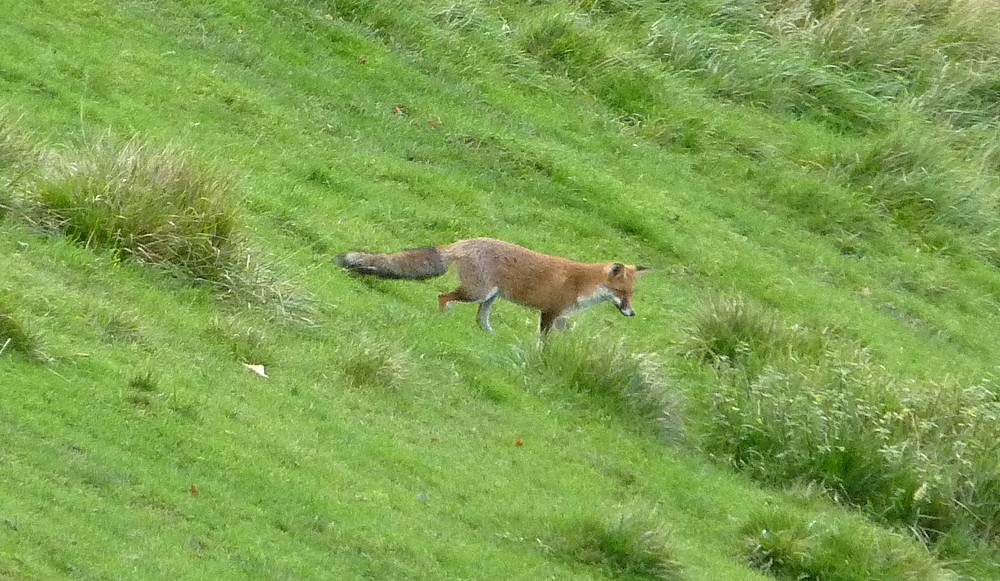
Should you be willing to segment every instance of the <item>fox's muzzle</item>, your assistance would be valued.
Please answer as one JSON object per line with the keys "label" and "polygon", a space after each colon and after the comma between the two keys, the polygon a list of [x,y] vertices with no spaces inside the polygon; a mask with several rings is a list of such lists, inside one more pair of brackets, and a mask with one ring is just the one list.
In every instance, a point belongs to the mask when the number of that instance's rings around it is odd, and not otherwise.
{"label": "fox's muzzle", "polygon": [[615,305],[619,310],[623,316],[630,317],[634,316],[635,314],[634,310],[631,308],[630,301],[618,299],[616,298],[614,301]]}

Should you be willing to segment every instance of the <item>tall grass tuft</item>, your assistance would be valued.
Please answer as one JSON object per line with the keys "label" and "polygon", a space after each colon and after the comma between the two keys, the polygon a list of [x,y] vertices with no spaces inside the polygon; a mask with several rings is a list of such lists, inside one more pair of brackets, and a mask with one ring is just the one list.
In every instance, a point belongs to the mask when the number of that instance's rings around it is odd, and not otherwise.
{"label": "tall grass tuft", "polygon": [[981,238],[1000,228],[995,211],[997,197],[982,179],[976,178],[974,173],[962,170],[960,163],[942,140],[932,134],[922,134],[918,128],[903,127],[873,141],[858,153],[835,162],[842,180],[866,195],[868,205],[888,218],[892,223],[916,236],[921,245],[930,250],[945,250],[960,244],[969,244],[974,249],[989,245]]}
{"label": "tall grass tuft", "polygon": [[811,334],[796,326],[785,325],[776,314],[740,295],[718,295],[704,301],[691,317],[687,327],[688,336],[682,348],[687,356],[722,370],[738,370],[748,377],[755,376],[768,364],[780,359],[793,359],[814,354],[822,350],[824,341],[822,336]]}
{"label": "tall grass tuft", "polygon": [[891,0],[886,2],[811,0],[771,0],[760,4],[755,23],[761,32],[784,43],[811,53],[816,61],[854,79],[859,89],[874,96],[892,99],[911,105],[930,117],[943,120],[959,129],[996,121],[1000,115],[1000,105],[992,96],[1000,76],[997,66],[1000,56],[1000,38],[995,23],[1000,15],[1000,6],[980,0],[955,0],[944,2]]}
{"label": "tall grass tuft", "polygon": [[[799,51],[789,50],[776,45],[765,35],[753,33],[720,30],[689,23],[682,19],[667,17],[656,21],[650,26],[645,39],[645,49],[650,56],[670,66],[673,71],[702,80],[717,96],[730,101],[750,104],[776,112],[815,119],[844,130],[856,131],[880,127],[886,122],[884,109],[872,95],[858,89],[851,78],[820,66]],[[742,16],[747,8],[743,7],[738,11]]]}
{"label": "tall grass tuft", "polygon": [[585,393],[626,419],[641,418],[653,425],[662,437],[674,437],[681,428],[679,395],[671,390],[665,373],[659,361],[652,353],[630,353],[622,343],[608,343],[564,334],[550,336],[536,347],[529,348],[522,356],[527,366],[541,372],[557,385],[565,386],[575,391]]}
{"label": "tall grass tuft", "polygon": [[571,560],[598,568],[612,578],[657,581],[678,581],[684,578],[683,571],[677,561],[668,536],[662,525],[650,514],[640,513],[634,510],[625,510],[609,519],[587,518],[571,523],[556,544],[560,552]]}
{"label": "tall grass tuft", "polygon": [[919,581],[950,581],[958,579],[956,575],[938,565],[928,551],[911,541],[889,532],[876,530],[868,525],[851,522],[808,521],[798,513],[777,509],[762,509],[752,516],[741,529],[745,539],[743,559],[751,568],[764,572],[780,580],[795,581],[803,580],[874,581],[906,580]]}
{"label": "tall grass tuft", "polygon": [[817,360],[785,361],[779,366],[769,365],[754,377],[720,372],[715,383],[705,395],[708,404],[699,426],[702,443],[711,454],[769,485],[805,482],[819,485],[839,502],[861,508],[878,520],[910,529],[920,538],[931,543],[952,531],[973,530],[984,538],[1000,538],[1000,469],[995,460],[1000,451],[1000,400],[991,382],[970,387],[948,384],[900,382],[875,363],[864,349],[852,354],[830,351]]}
{"label": "tall grass tuft", "polygon": [[90,143],[45,157],[43,176],[33,180],[32,200],[25,204],[31,220],[52,229],[89,248],[109,249],[119,257],[151,265],[200,284],[206,284],[237,303],[274,307],[279,315],[294,313],[300,317],[308,311],[308,298],[294,291],[289,283],[278,278],[269,264],[247,245],[238,218],[239,191],[234,179],[185,150],[172,146],[156,146],[136,138],[123,141],[107,135]]}
{"label": "tall grass tuft", "polygon": [[587,76],[608,61],[611,51],[605,38],[589,26],[585,15],[575,14],[550,14],[539,17],[528,25],[520,40],[520,44],[525,51],[536,58],[545,68],[576,79]]}
{"label": "tall grass tuft", "polygon": [[121,143],[107,135],[101,139],[58,157],[48,170],[49,175],[37,184],[37,194],[47,219],[69,237],[89,247],[108,248],[142,262],[169,267],[199,280],[221,282],[241,257],[242,244],[239,238],[236,214],[237,189],[233,181],[197,162],[193,154],[171,147],[156,147],[134,138]]}
{"label": "tall grass tuft", "polygon": [[354,388],[379,388],[392,391],[400,389],[410,376],[410,368],[408,352],[387,344],[374,341],[357,341],[357,347],[348,350],[343,356],[341,369],[348,383]]}

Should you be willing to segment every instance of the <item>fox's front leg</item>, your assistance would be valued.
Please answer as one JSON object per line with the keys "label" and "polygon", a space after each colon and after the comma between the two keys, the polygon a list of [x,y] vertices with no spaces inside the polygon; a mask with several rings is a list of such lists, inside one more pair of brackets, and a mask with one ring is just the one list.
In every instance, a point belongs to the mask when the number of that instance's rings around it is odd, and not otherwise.
{"label": "fox's front leg", "polygon": [[552,311],[542,311],[540,317],[540,331],[543,335],[547,334],[552,327],[556,324],[557,319],[559,319],[561,313]]}

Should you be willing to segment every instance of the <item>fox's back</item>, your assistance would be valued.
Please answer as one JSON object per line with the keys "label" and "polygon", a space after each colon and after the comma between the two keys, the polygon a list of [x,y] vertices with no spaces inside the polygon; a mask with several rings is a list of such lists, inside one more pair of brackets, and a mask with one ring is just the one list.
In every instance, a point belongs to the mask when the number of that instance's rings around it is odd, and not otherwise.
{"label": "fox's back", "polygon": [[476,238],[459,241],[444,248],[455,261],[462,285],[480,288],[497,288],[504,297],[512,301],[541,308],[575,299],[575,284],[587,265],[564,258],[543,254],[509,242],[488,238]]}

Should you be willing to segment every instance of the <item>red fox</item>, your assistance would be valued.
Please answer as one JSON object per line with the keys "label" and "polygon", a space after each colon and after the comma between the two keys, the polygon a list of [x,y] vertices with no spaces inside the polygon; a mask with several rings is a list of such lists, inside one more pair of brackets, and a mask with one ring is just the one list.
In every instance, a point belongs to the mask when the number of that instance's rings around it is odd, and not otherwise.
{"label": "red fox", "polygon": [[484,332],[493,332],[488,316],[497,297],[540,310],[540,332],[545,334],[554,326],[562,328],[568,315],[574,311],[605,301],[611,301],[624,316],[633,317],[632,296],[636,277],[649,268],[618,263],[582,263],[559,257],[542,254],[514,244],[490,238],[474,238],[438,246],[405,250],[394,253],[351,252],[338,256],[336,262],[351,272],[391,279],[423,279],[444,275],[452,262],[456,263],[460,286],[454,290],[439,295],[439,308],[443,311],[454,301],[479,303],[477,319]]}

